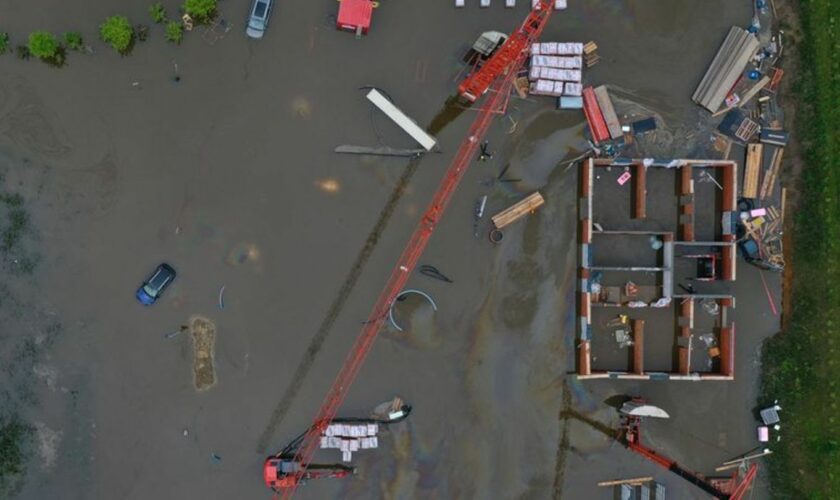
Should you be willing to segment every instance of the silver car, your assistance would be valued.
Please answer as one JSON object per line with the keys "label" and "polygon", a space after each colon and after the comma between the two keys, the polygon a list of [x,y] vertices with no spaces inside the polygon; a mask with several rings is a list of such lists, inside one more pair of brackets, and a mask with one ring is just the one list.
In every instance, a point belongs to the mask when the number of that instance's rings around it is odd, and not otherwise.
{"label": "silver car", "polygon": [[267,27],[272,7],[273,0],[254,0],[250,14],[246,30],[246,35],[251,38],[258,39],[262,38]]}

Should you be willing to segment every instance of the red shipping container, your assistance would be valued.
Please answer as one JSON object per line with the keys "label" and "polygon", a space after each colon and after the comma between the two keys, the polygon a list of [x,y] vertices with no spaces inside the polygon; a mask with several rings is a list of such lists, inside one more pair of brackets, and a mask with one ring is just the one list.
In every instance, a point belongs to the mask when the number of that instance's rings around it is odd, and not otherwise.
{"label": "red shipping container", "polygon": [[584,111],[593,139],[596,144],[600,143],[606,140],[610,137],[607,125],[597,101],[594,91],[592,87],[586,87],[582,92],[584,103]]}

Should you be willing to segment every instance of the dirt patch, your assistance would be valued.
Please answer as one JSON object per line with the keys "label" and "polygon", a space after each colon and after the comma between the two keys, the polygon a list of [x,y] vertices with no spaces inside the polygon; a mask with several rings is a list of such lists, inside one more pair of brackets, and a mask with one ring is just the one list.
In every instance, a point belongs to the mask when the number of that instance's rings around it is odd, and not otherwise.
{"label": "dirt patch", "polygon": [[200,316],[193,316],[190,320],[190,329],[194,350],[194,364],[193,368],[194,376],[194,385],[197,391],[204,391],[213,387],[216,383],[216,378],[214,366],[214,350],[216,334],[216,326],[210,319]]}

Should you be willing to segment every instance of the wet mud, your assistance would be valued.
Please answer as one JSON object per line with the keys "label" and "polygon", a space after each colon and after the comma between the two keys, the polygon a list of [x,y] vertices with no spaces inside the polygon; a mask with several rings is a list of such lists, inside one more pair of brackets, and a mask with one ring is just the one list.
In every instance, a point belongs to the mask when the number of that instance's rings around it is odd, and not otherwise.
{"label": "wet mud", "polygon": [[[0,3],[3,29],[20,41],[35,27],[61,32],[78,28],[93,45],[92,54],[71,53],[62,69],[0,56],[0,163],[5,193],[21,195],[27,228],[0,281],[4,366],[2,415],[13,410],[32,424],[28,473],[15,487],[19,498],[259,498],[268,494],[257,473],[266,454],[280,449],[308,426],[390,270],[475,114],[449,101],[462,69],[459,60],[476,36],[487,29],[510,30],[525,17],[526,5],[455,10],[449,2],[382,2],[369,35],[360,40],[334,29],[335,2],[300,2],[276,12],[265,40],[248,42],[241,32],[244,4],[219,4],[233,30],[212,43],[191,32],[179,47],[165,44],[157,28],[125,58],[95,41],[98,20],[115,13],[110,2],[92,1],[83,12],[55,0],[34,4]],[[644,394],[672,413],[675,425],[652,425],[648,439],[690,468],[706,471],[750,442],[755,432],[744,404],[754,394],[757,344],[777,326],[765,303],[748,295],[761,282],[753,269],[739,266],[738,371],[733,384],[687,385],[578,382],[568,375],[575,370],[576,169],[567,162],[587,149],[581,113],[556,111],[552,100],[514,98],[487,134],[494,158],[473,164],[420,262],[438,267],[455,281],[446,283],[417,274],[408,284],[434,296],[439,310],[410,298],[396,311],[404,333],[383,329],[341,411],[352,415],[397,392],[415,407],[410,419],[390,428],[377,452],[353,458],[360,473],[348,480],[313,481],[297,491],[300,498],[596,498],[596,481],[624,474],[653,475],[661,472],[605,436],[616,415],[603,401],[617,394]],[[609,84],[627,118],[654,116],[660,128],[641,145],[658,155],[687,155],[703,149],[702,121],[689,96],[730,25],[749,22],[750,2],[592,1],[571,3],[550,22],[545,39],[598,41],[603,61],[586,73],[586,84]],[[441,152],[410,160],[334,155],[337,144],[414,146],[401,130],[371,110],[359,88],[374,84],[438,138]],[[500,245],[488,242],[489,218],[537,189],[547,204],[506,229]],[[163,260],[176,267],[179,276],[156,305],[144,309],[132,296],[145,274]],[[217,310],[211,324],[202,319],[191,339],[161,339],[194,311]],[[700,498],[679,481],[660,475],[676,498]],[[487,195],[486,216],[474,227],[474,201]],[[121,6],[131,19],[146,19],[146,5]],[[32,274],[12,271],[22,255],[33,258]],[[0,218],[16,208],[3,202]],[[181,81],[172,82],[174,63]],[[224,309],[217,306],[224,285]]]}

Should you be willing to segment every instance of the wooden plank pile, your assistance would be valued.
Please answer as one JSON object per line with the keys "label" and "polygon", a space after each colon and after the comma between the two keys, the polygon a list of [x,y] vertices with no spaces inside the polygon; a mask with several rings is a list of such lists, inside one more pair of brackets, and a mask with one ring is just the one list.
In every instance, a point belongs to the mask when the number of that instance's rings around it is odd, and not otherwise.
{"label": "wooden plank pile", "polygon": [[535,192],[522,200],[492,217],[492,221],[497,229],[501,229],[530,213],[536,210],[539,206],[543,205],[545,201],[539,192]]}
{"label": "wooden plank pile", "polygon": [[761,167],[763,150],[763,145],[759,143],[751,143],[747,145],[747,152],[744,175],[742,197],[753,199],[757,197],[760,171]]}
{"label": "wooden plank pile", "polygon": [[733,25],[727,36],[693,95],[692,100],[712,112],[717,111],[723,103],[728,93],[736,83],[743,73],[746,66],[759,48],[759,42],[754,35],[739,27]]}

